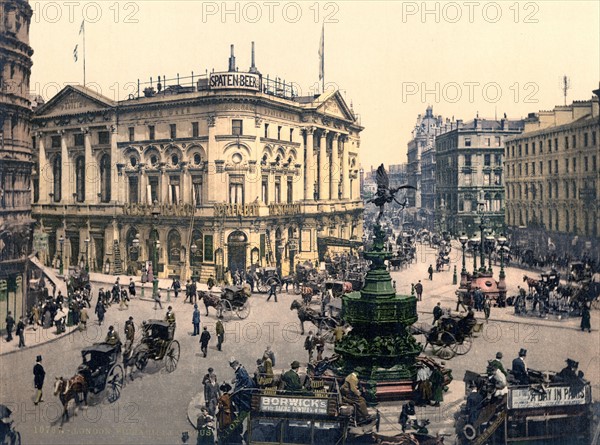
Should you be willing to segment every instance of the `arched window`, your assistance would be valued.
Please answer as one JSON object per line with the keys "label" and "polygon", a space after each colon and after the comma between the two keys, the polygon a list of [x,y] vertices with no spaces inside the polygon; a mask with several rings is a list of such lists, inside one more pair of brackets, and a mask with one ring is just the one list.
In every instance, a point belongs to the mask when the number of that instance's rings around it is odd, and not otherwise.
{"label": "arched window", "polygon": [[81,156],[76,159],[76,198],[77,202],[85,202],[85,160],[83,156]]}
{"label": "arched window", "polygon": [[101,202],[106,203],[110,202],[111,198],[111,174],[110,155],[106,154],[102,156],[100,164],[101,190]]}
{"label": "arched window", "polygon": [[53,198],[54,202],[61,202],[62,176],[62,163],[61,156],[57,155],[54,160],[53,165]]}
{"label": "arched window", "polygon": [[168,237],[168,260],[169,264],[175,264],[181,262],[181,238],[179,232],[176,230],[170,230]]}
{"label": "arched window", "polygon": [[[204,250],[202,233],[198,230],[194,230],[192,234],[192,244],[190,245],[190,264],[193,266],[199,266],[203,261],[203,256]],[[191,245],[195,245],[196,247],[195,252],[192,250]]]}

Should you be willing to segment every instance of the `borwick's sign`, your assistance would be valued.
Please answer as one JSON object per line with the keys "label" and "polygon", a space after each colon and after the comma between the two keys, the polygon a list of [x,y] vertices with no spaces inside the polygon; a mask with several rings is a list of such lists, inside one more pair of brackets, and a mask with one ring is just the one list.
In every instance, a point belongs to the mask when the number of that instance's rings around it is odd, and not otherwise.
{"label": "borwick's sign", "polygon": [[508,409],[514,409],[548,407],[578,405],[582,405],[590,402],[589,386],[585,386],[580,389],[574,391],[568,386],[556,386],[545,388],[545,393],[534,391],[530,391],[529,388],[520,388],[510,389],[508,401]]}
{"label": "borwick's sign", "polygon": [[259,411],[264,412],[289,413],[298,414],[327,415],[327,408],[328,406],[327,399],[313,399],[305,398],[283,397],[276,397],[262,396],[260,399],[260,406]]}
{"label": "borwick's sign", "polygon": [[257,75],[248,73],[228,72],[223,73],[211,73],[209,84],[211,90],[226,89],[246,89],[260,91],[260,77]]}

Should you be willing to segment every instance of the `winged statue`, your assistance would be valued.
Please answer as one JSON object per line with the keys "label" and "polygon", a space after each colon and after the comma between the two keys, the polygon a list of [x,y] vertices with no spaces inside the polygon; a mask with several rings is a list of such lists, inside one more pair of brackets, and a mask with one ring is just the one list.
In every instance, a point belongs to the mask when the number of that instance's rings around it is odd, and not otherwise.
{"label": "winged statue", "polygon": [[375,196],[366,202],[372,203],[379,207],[379,214],[376,221],[378,225],[383,213],[384,205],[393,201],[400,205],[403,209],[407,204],[406,200],[402,203],[395,198],[397,192],[402,189],[416,189],[415,187],[408,185],[404,185],[394,188],[390,188],[389,178],[383,164],[381,164],[376,171],[376,175],[377,191]]}

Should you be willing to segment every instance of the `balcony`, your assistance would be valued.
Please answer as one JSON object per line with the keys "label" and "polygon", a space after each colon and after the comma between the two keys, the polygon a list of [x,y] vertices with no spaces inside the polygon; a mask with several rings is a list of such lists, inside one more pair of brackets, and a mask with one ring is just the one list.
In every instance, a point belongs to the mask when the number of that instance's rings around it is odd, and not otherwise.
{"label": "balcony", "polygon": [[288,203],[272,203],[268,205],[269,211],[269,216],[277,216],[296,215],[301,212],[301,208],[300,204]]}
{"label": "balcony", "polygon": [[239,216],[248,217],[255,217],[259,216],[259,212],[260,206],[258,203],[244,204],[224,203],[215,203],[214,206],[214,217],[235,217]]}

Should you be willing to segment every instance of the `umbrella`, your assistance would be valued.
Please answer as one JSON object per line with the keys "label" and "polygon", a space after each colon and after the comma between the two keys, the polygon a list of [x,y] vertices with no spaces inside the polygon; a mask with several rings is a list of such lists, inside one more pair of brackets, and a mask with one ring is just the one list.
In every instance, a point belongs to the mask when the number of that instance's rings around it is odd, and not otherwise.
{"label": "umbrella", "polygon": [[12,411],[5,405],[0,404],[0,419],[4,419],[10,417],[12,413]]}

